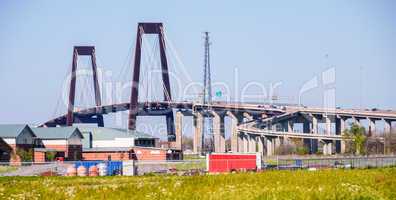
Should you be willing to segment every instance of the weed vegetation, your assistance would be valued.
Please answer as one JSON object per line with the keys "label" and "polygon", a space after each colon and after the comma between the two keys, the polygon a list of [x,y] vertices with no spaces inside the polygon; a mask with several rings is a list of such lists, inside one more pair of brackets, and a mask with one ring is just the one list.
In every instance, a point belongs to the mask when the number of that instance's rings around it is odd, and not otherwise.
{"label": "weed vegetation", "polygon": [[0,177],[0,199],[151,199],[239,199],[243,200],[250,199],[396,199],[396,168],[383,168],[379,169],[331,170],[309,171],[302,170],[294,171],[266,171],[258,173],[247,173],[212,175],[194,176],[165,176],[161,175],[132,177],[119,176],[115,177]]}

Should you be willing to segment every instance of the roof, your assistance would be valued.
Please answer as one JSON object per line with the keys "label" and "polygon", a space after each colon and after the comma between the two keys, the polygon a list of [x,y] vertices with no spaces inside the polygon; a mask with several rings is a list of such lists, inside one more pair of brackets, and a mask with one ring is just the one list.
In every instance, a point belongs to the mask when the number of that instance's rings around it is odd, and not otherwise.
{"label": "roof", "polygon": [[92,133],[92,139],[95,140],[113,140],[116,138],[136,138],[134,139],[145,138],[153,139],[156,137],[140,132],[136,131],[132,131],[124,129],[115,128],[95,127],[79,127],[80,131],[84,134],[89,132]]}
{"label": "roof", "polygon": [[76,132],[82,139],[83,137],[79,129],[75,127],[50,127],[46,128],[45,127],[41,128],[32,128],[33,131],[37,137],[37,138],[44,139],[68,139]]}
{"label": "roof", "polygon": [[25,128],[27,128],[30,130],[31,130],[28,125],[24,124],[1,124],[0,127],[0,137],[5,138],[14,138],[18,137]]}
{"label": "roof", "polygon": [[39,152],[56,152],[59,150],[47,148],[34,148],[34,151]]}
{"label": "roof", "polygon": [[122,152],[129,151],[133,148],[127,147],[95,147],[93,148],[83,148],[83,152]]}

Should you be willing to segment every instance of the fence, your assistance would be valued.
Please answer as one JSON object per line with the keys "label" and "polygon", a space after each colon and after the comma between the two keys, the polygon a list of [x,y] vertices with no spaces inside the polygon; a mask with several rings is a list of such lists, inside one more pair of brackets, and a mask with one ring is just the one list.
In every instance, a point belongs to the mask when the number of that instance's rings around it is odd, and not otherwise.
{"label": "fence", "polygon": [[396,156],[377,156],[373,157],[345,157],[323,158],[312,158],[290,159],[277,159],[276,164],[272,162],[271,165],[267,163],[266,168],[285,169],[296,169],[313,168],[317,169],[328,168],[358,168],[385,167],[396,166]]}
{"label": "fence", "polygon": [[[195,175],[206,173],[207,167],[207,163],[205,159],[198,159],[194,160],[177,160],[155,161],[135,161],[131,160],[127,161],[75,161],[32,163],[23,163],[19,166],[13,166],[8,163],[0,163],[0,176],[66,176],[68,168],[72,166],[76,168],[82,164],[87,170],[93,165],[97,165],[104,162],[107,166],[107,175],[134,175],[157,174]],[[281,170],[286,169],[305,169],[342,168],[358,168],[385,167],[396,166],[396,156],[377,156],[373,157],[338,157],[316,158],[285,158],[268,160],[264,160],[261,164],[257,163],[257,169],[277,169]],[[221,165],[226,165],[227,169],[232,169],[231,164],[220,160],[215,162],[222,161]]]}
{"label": "fence", "polygon": [[107,175],[142,175],[155,173],[156,174],[167,174],[190,175],[201,174],[206,172],[206,159],[198,159],[196,160],[178,160],[156,161],[136,161],[132,160],[124,161],[84,161],[44,162],[40,163],[24,162],[17,166],[12,165],[8,162],[0,163],[0,176],[66,176],[68,168],[72,167],[77,168],[82,165],[86,169],[88,175],[88,169],[93,165],[97,166],[101,163],[106,164],[107,171]]}

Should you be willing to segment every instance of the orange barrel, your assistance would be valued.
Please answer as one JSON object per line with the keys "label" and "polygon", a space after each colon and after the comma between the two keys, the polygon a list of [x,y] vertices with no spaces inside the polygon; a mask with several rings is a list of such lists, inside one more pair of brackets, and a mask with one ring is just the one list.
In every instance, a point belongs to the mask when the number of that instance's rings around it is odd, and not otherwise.
{"label": "orange barrel", "polygon": [[77,171],[75,167],[73,166],[75,165],[71,165],[67,168],[66,175],[67,176],[76,176],[77,175]]}
{"label": "orange barrel", "polygon": [[89,176],[98,176],[99,173],[98,168],[96,165],[92,165],[94,166],[89,167]]}
{"label": "orange barrel", "polygon": [[87,169],[82,165],[80,165],[77,169],[77,175],[80,176],[87,176]]}

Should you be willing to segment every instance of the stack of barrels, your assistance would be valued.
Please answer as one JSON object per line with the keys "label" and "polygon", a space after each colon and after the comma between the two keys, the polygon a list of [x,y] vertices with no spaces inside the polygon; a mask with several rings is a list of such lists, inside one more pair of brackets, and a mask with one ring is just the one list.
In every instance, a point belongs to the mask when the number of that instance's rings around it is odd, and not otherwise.
{"label": "stack of barrels", "polygon": [[97,165],[99,166],[94,165],[90,166],[88,170],[87,169],[85,166],[81,165],[76,168],[74,165],[71,165],[67,168],[66,175],[67,176],[106,176],[107,174],[107,166],[105,163],[101,163]]}

